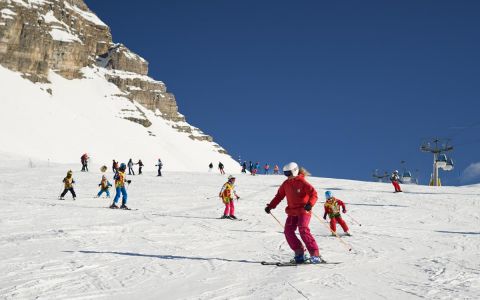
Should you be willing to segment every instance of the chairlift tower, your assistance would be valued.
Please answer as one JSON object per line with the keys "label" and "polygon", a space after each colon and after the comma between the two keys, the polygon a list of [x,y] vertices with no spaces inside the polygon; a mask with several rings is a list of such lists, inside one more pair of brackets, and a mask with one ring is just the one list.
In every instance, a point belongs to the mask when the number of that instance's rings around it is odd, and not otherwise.
{"label": "chairlift tower", "polygon": [[444,153],[454,150],[453,146],[448,145],[449,139],[441,140],[436,138],[428,142],[422,144],[420,148],[422,152],[428,152],[433,153],[434,157],[433,164],[433,169],[432,176],[430,184],[432,186],[441,186],[440,177],[439,179],[438,171],[440,168],[446,171],[449,171],[453,169],[453,159],[448,159]]}

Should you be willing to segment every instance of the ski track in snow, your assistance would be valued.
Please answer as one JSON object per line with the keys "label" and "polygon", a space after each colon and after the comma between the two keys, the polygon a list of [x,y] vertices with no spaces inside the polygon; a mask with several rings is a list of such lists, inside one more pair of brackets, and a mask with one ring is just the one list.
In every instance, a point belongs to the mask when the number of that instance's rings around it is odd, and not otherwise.
{"label": "ski track in snow", "polygon": [[[289,260],[292,254],[276,221],[262,210],[284,178],[280,176],[238,176],[237,191],[242,198],[236,203],[236,214],[243,221],[217,220],[223,212],[223,205],[216,196],[226,177],[217,174],[167,173],[160,179],[153,173],[128,177],[133,180],[129,188],[129,206],[139,210],[127,211],[107,209],[112,199],[94,199],[101,176],[101,172],[80,173],[77,166],[53,165],[49,167],[3,167],[0,182],[2,212],[0,222],[0,299],[130,299],[138,296],[142,299],[324,299],[328,298],[357,299],[480,299],[480,196],[480,187],[444,187],[404,186],[405,194],[393,194],[391,185],[322,178],[309,178],[321,197],[314,212],[321,218],[324,190],[329,189],[347,204],[348,213],[362,223],[361,228],[344,215],[353,235],[342,239],[354,247],[350,254],[314,216],[311,221],[311,229],[326,260],[343,262],[338,265],[283,267],[259,265],[260,261]],[[56,200],[62,189],[62,179],[69,168],[74,170],[78,198],[74,202],[68,193],[64,201]],[[282,223],[285,219],[284,202],[273,213]],[[113,174],[107,172],[110,181]]]}

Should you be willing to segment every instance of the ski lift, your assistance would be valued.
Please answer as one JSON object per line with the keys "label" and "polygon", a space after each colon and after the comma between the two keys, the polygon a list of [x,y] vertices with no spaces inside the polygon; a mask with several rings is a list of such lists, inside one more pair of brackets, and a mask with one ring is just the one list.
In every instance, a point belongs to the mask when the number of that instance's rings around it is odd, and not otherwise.
{"label": "ski lift", "polygon": [[446,165],[443,169],[447,171],[449,171],[453,169],[454,168],[454,164],[452,159],[450,158],[449,158],[446,163]]}
{"label": "ski lift", "polygon": [[447,158],[445,154],[440,154],[437,159],[436,162],[437,166],[442,169],[446,167],[447,163]]}

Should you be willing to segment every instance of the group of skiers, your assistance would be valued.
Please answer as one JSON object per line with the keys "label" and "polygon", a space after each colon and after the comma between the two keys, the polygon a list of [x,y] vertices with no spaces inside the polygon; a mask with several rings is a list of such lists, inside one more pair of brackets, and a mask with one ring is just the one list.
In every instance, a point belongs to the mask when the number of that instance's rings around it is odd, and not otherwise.
{"label": "group of skiers", "polygon": [[[126,176],[125,172],[127,167],[125,163],[121,163],[117,169],[114,175],[115,196],[113,202],[110,207],[111,209],[119,208],[128,210],[129,208],[126,206],[128,197],[127,190],[125,186],[125,183],[131,184],[131,180],[126,180]],[[63,180],[64,185],[64,189],[59,198],[59,200],[64,200],[64,196],[70,191],[74,200],[76,200],[76,194],[73,186],[75,182],[73,178],[73,172],[69,170],[66,177]],[[102,175],[101,182],[97,185],[100,187],[100,191],[97,193],[96,198],[100,197],[104,193],[106,193],[106,197],[110,199],[110,192],[109,190],[112,185],[108,180],[106,176]],[[120,198],[122,196],[122,205],[119,207],[117,204]],[[106,171],[107,167],[102,167],[102,171]]]}
{"label": "group of skiers", "polygon": [[[247,168],[251,175],[255,176],[253,175],[259,174],[261,168],[259,162],[256,162],[255,164],[251,161],[249,161],[248,166],[246,161],[245,161],[241,164],[242,168],[241,172],[243,173],[247,173]],[[263,174],[265,175],[269,175],[271,166],[267,163],[266,162],[263,166]],[[279,175],[279,169],[278,165],[275,164],[273,168],[273,174],[275,175]]]}
{"label": "group of skiers", "polygon": [[[306,181],[305,177],[310,174],[304,169],[299,168],[297,164],[293,162],[283,166],[284,174],[287,178],[279,188],[275,196],[270,203],[265,206],[265,213],[270,214],[271,210],[275,209],[284,198],[287,197],[287,206],[285,210],[287,214],[287,218],[284,227],[284,233],[288,244],[294,253],[294,257],[293,261],[295,264],[308,263],[316,264],[325,262],[320,255],[319,249],[315,239],[310,231],[309,225],[312,214],[312,208],[316,205],[318,197],[315,188]],[[346,223],[341,216],[341,212],[346,213],[346,207],[344,202],[334,197],[331,191],[326,191],[325,195],[324,214],[323,218],[326,219],[328,214],[330,221],[330,228],[332,236],[337,236],[336,229],[337,222],[340,224],[346,236],[350,236],[349,229]],[[222,187],[219,193],[219,197],[225,206],[221,219],[238,219],[235,215],[234,199],[241,199],[235,190],[235,184],[236,178],[230,174],[227,181]],[[297,227],[302,240],[306,247],[302,243],[295,233]],[[308,250],[310,257],[305,255],[305,247]]]}
{"label": "group of skiers", "polygon": [[[283,199],[287,197],[287,206],[285,210],[287,217],[284,227],[284,234],[287,242],[294,253],[293,263],[297,264],[308,263],[316,264],[325,262],[320,254],[318,245],[310,230],[309,225],[313,209],[318,199],[317,190],[304,178],[310,174],[304,169],[299,167],[294,161],[283,167],[283,172],[287,179],[282,183],[273,199],[266,206],[264,210],[268,214],[279,205]],[[347,214],[346,206],[343,201],[335,197],[331,191],[325,191],[325,198],[323,219],[329,218],[331,236],[338,236],[336,230],[337,223],[341,226],[346,236],[350,236],[349,228],[341,214]],[[126,180],[126,164],[121,162],[120,166],[114,159],[112,167],[114,172],[115,196],[110,208],[130,209],[126,206],[128,197],[125,183],[130,184],[132,180]],[[226,183],[224,183],[218,195],[225,207],[223,214],[220,218],[236,220],[234,200],[238,201],[240,197],[235,190],[236,177],[229,175]],[[76,196],[73,186],[75,182],[73,178],[73,173],[70,169],[63,180],[64,189],[60,196],[61,200],[70,191],[75,201]],[[99,197],[105,192],[107,197],[110,197],[109,188],[113,186],[103,174],[100,184],[100,190],[95,197]],[[397,169],[391,174],[390,179],[395,188],[395,192],[402,192],[399,184],[400,180]],[[250,161],[249,170],[254,176],[260,163],[254,165]],[[129,175],[134,175],[132,158],[128,161]],[[164,163],[158,158],[158,176],[162,176],[161,171]],[[218,168],[221,174],[225,174],[224,165],[219,161]],[[88,170],[82,155],[82,171]],[[242,165],[242,172],[246,174],[246,160]],[[139,159],[139,174],[142,174],[141,170],[143,163]],[[269,167],[267,163],[264,167],[265,174],[268,174]],[[122,203],[120,207],[116,204],[122,196]],[[209,171],[213,170],[213,163],[209,163]],[[276,164],[273,172],[278,174],[278,168]],[[297,227],[301,240],[296,236]],[[310,256],[305,255],[305,247]],[[101,171],[107,171],[105,165]]]}

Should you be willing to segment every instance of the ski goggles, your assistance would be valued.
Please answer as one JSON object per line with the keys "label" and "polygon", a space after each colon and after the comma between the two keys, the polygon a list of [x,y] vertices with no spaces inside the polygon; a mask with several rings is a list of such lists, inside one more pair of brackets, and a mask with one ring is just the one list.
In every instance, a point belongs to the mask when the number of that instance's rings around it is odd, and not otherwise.
{"label": "ski goggles", "polygon": [[284,175],[288,177],[289,177],[293,175],[292,171],[284,171]]}

